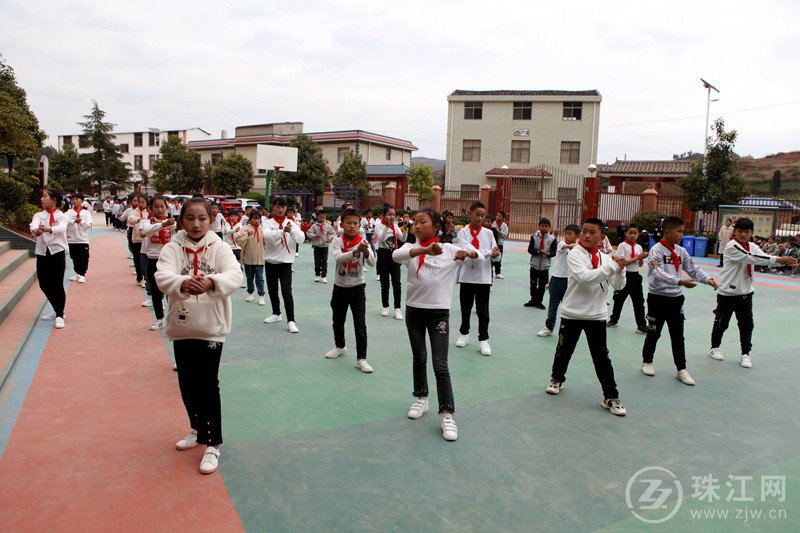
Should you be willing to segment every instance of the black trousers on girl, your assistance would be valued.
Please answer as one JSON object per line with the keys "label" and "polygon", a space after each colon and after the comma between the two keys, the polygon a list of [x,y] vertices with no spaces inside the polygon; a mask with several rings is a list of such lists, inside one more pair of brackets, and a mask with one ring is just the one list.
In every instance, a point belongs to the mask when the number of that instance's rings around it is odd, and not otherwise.
{"label": "black trousers on girl", "polygon": [[504,249],[504,245],[497,245],[498,248],[500,252],[500,260],[491,263],[493,270],[494,268],[495,275],[497,274],[501,274],[501,270],[502,256]]}
{"label": "black trousers on girl", "polygon": [[562,317],[559,330],[559,343],[556,350],[551,375],[552,379],[563,383],[566,379],[566,372],[582,331],[585,334],[597,377],[600,382],[605,399],[611,399],[619,397],[615,381],[613,367],[609,358],[606,340],[607,326],[605,320],[580,320],[566,319]]}
{"label": "black trousers on girl", "polygon": [[313,246],[315,276],[326,278],[327,276],[327,271],[328,255],[329,251],[328,247],[321,247]]}
{"label": "black trousers on girl", "polygon": [[157,320],[164,320],[163,294],[156,283],[154,275],[157,271],[158,258],[147,258],[146,278],[150,287],[150,292],[153,304],[153,309]]}
{"label": "black trousers on girl", "polygon": [[136,242],[130,241],[130,251],[133,256],[133,260],[136,276],[136,281],[141,282],[144,276],[144,273],[141,268],[142,264],[141,259],[141,242]]}
{"label": "black trousers on girl", "polygon": [[394,309],[399,309],[401,300],[401,271],[400,264],[395,262],[392,258],[392,250],[384,248],[379,248],[377,252],[377,271],[380,278],[382,307],[389,308],[389,286],[391,281],[393,296]]}
{"label": "black trousers on girl", "polygon": [[754,327],[753,312],[752,307],[753,293],[745,295],[733,296],[717,295],[717,306],[714,311],[715,317],[712,330],[711,343],[712,348],[720,347],[723,335],[729,325],[732,314],[736,315],[740,336],[741,354],[749,355],[752,348],[752,334]]}
{"label": "black trousers on girl", "polygon": [[406,306],[406,314],[405,319],[413,356],[413,376],[414,386],[413,395],[418,398],[428,397],[429,393],[427,378],[427,357],[426,332],[430,339],[433,370],[435,375],[439,405],[439,414],[446,410],[454,414],[454,399],[448,363],[449,327],[449,309],[428,309]]}
{"label": "black trousers on girl", "polygon": [[478,319],[479,341],[489,340],[488,328],[490,319],[489,312],[489,305],[491,284],[483,284],[460,283],[460,292],[459,296],[461,311],[461,321],[460,332],[463,336],[469,334],[470,328],[470,321],[472,308],[474,302],[476,308],[476,312]]}
{"label": "black trousers on girl", "polygon": [[63,284],[66,265],[66,255],[63,251],[52,255],[48,249],[45,256],[36,255],[36,268],[39,287],[46,297],[52,306],[57,316],[63,318],[66,298]]}
{"label": "black trousers on girl", "polygon": [[146,292],[149,297],[152,294],[151,287],[152,284],[147,276],[148,265],[150,261],[146,253],[141,253],[139,257],[140,257],[140,267],[143,273],[146,288]]}
{"label": "black trousers on girl", "polygon": [[678,371],[686,368],[684,333],[684,315],[683,308],[685,296],[671,297],[649,293],[647,300],[647,324],[648,330],[643,347],[643,362],[652,364],[657,343],[660,337],[664,324],[668,326],[674,363]]}
{"label": "black trousers on girl", "polygon": [[281,315],[280,303],[281,305],[280,297],[278,293],[278,286],[280,282],[280,291],[284,301],[286,312],[287,321],[291,322],[295,321],[293,296],[292,293],[292,263],[283,263],[273,264],[265,261],[265,273],[267,285],[267,289],[272,309],[272,313],[276,315]]}
{"label": "black trousers on girl", "polygon": [[88,268],[90,252],[88,243],[68,243],[69,250],[69,254],[73,262],[73,268],[76,274],[81,276],[85,276]]}
{"label": "black trousers on girl", "polygon": [[333,329],[335,345],[338,349],[346,347],[345,336],[345,325],[348,309],[352,310],[357,350],[357,359],[367,359],[367,339],[365,283],[354,287],[342,287],[334,284],[330,305],[332,309]]}
{"label": "black trousers on girl", "polygon": [[190,422],[191,428],[197,431],[197,443],[216,447],[222,443],[221,414],[221,402],[218,375],[223,343],[196,339],[174,340],[174,353],[178,371],[179,388]]}

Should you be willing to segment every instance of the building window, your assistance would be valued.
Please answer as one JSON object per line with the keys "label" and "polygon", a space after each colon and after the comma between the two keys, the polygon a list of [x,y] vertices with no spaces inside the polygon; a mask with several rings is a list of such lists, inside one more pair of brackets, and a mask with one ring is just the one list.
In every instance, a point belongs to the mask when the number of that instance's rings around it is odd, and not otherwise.
{"label": "building window", "polygon": [[580,142],[564,141],[561,144],[560,164],[579,164],[580,160]]}
{"label": "building window", "polygon": [[479,199],[480,195],[480,185],[472,185],[462,184],[460,192],[463,199],[468,199],[475,200]]}
{"label": "building window", "polygon": [[139,147],[143,146],[143,134],[141,133],[134,133],[134,145],[135,147]]}
{"label": "building window", "polygon": [[563,120],[581,120],[582,114],[582,102],[563,102]]}
{"label": "building window", "polygon": [[73,145],[72,136],[64,136],[63,139],[63,144],[66,145]]}
{"label": "building window", "polygon": [[89,140],[87,136],[85,135],[80,135],[78,140],[79,146],[79,148],[88,148],[89,146]]}
{"label": "building window", "polygon": [[511,162],[518,163],[530,163],[530,141],[511,141]]}
{"label": "building window", "polygon": [[479,162],[481,154],[481,140],[471,140],[465,139],[463,142],[462,161],[466,161]]}
{"label": "building window", "polygon": [[337,151],[337,162],[341,164],[343,162],[346,155],[352,151],[349,147],[340,147]]}
{"label": "building window", "polygon": [[135,155],[134,158],[134,169],[139,170],[143,169],[143,156],[141,155]]}
{"label": "building window", "polygon": [[389,161],[391,160],[392,154],[392,149],[390,148],[386,148],[386,160]]}
{"label": "building window", "polygon": [[513,120],[530,120],[532,117],[532,102],[514,102],[513,107]]}
{"label": "building window", "polygon": [[125,154],[129,153],[129,144],[125,143],[121,144],[119,146],[121,153]]}
{"label": "building window", "polygon": [[154,163],[157,159],[158,158],[157,155],[155,155],[151,154],[150,156],[149,154],[149,162],[148,167],[149,169],[153,169]]}
{"label": "building window", "polygon": [[465,102],[464,113],[464,119],[473,119],[478,120],[482,119],[482,102]]}
{"label": "building window", "polygon": [[211,161],[212,165],[216,165],[223,157],[223,153],[212,153],[211,156]]}
{"label": "building window", "polygon": [[159,133],[151,132],[149,132],[149,146],[159,146],[160,144],[160,138]]}

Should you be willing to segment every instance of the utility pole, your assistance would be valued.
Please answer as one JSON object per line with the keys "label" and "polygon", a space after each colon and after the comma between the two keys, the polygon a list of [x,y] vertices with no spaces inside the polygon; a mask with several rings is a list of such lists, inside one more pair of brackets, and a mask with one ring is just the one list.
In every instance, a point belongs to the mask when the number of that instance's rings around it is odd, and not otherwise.
{"label": "utility pole", "polygon": [[[702,78],[700,78],[704,88],[707,88],[707,110],[703,144],[704,148],[703,159],[703,175],[706,176],[706,172],[707,162],[706,162],[708,147],[708,137],[710,113],[711,91],[713,90],[717,93],[721,92],[717,88]],[[703,230],[703,214],[701,210],[698,215],[698,232],[702,234]]]}

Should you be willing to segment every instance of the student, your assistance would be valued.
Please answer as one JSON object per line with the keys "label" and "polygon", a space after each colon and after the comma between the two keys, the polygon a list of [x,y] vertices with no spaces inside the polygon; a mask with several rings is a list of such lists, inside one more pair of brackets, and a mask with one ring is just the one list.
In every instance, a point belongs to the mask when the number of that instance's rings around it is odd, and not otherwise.
{"label": "student", "polygon": [[412,244],[416,242],[415,234],[414,236],[413,231],[413,221],[410,216],[408,212],[402,214],[401,220],[398,224],[402,231],[402,235],[400,240],[405,243],[410,243]]}
{"label": "student", "polygon": [[108,195],[103,203],[103,209],[105,216],[105,220],[106,226],[110,225],[112,218],[112,209],[114,204]]}
{"label": "student", "polygon": [[[139,230],[139,221],[149,218],[146,208],[147,204],[147,197],[143,194],[138,194],[134,196],[130,211],[127,210],[123,215],[130,231],[131,249],[131,253],[136,275],[136,280],[144,289],[146,286],[146,282],[144,278],[144,271],[142,267],[141,251],[142,245],[142,238]],[[151,305],[149,297],[141,306],[147,306]]]}
{"label": "student", "polygon": [[[653,377],[655,373],[652,365],[656,346],[665,322],[669,330],[674,363],[677,369],[676,379],[687,385],[695,385],[695,381],[689,374],[686,368],[684,337],[684,302],[683,287],[692,288],[699,282],[717,289],[717,283],[701,269],[695,265],[690,255],[679,244],[682,240],[684,232],[684,222],[679,217],[671,216],[664,219],[662,223],[663,238],[653,246],[647,259],[649,269],[648,278],[649,289],[647,300],[647,325],[648,329],[642,352],[643,358],[642,373]],[[694,279],[681,279],[681,271],[685,272]]]}
{"label": "student", "polygon": [[[286,219],[293,221],[300,228],[302,219],[299,214],[296,210],[294,206],[288,206],[286,212]],[[295,242],[295,257],[299,257],[299,249],[300,243]],[[292,268],[293,273],[295,268]]]}
{"label": "student", "polygon": [[53,189],[43,189],[40,201],[43,211],[35,213],[29,226],[31,232],[36,238],[36,270],[39,287],[53,308],[53,312],[42,316],[41,320],[55,320],[55,329],[65,328],[64,313],[66,298],[63,285],[66,266],[66,256],[68,249],[67,237],[68,219],[67,215],[57,208],[63,201],[61,193]]}
{"label": "student", "polygon": [[581,228],[574,224],[564,227],[564,239],[558,242],[556,253],[552,263],[552,275],[549,281],[549,294],[548,313],[544,329],[537,333],[537,336],[542,337],[550,336],[555,329],[558,308],[567,290],[569,274],[569,267],[567,262],[567,258],[570,251],[578,245],[577,241]]}
{"label": "student", "polygon": [[416,213],[414,230],[418,241],[414,244],[407,243],[392,253],[392,260],[407,265],[406,323],[413,356],[413,367],[414,395],[417,399],[411,407],[407,416],[412,419],[418,419],[429,409],[428,398],[426,332],[430,339],[433,370],[435,374],[443,438],[449,441],[457,440],[458,430],[453,418],[454,410],[454,398],[448,365],[449,317],[453,286],[457,273],[459,262],[469,259],[481,261],[485,258],[476,250],[465,250],[449,243],[439,243],[436,237],[442,226],[440,215],[432,209],[426,208]]}
{"label": "student", "polygon": [[375,225],[376,221],[373,217],[373,213],[370,209],[365,212],[364,218],[360,221],[360,226],[364,233],[365,238],[372,250],[373,254],[375,254],[375,238],[374,240]]}
{"label": "student", "polygon": [[389,288],[390,282],[393,290],[394,318],[398,320],[404,320],[400,305],[402,295],[401,290],[401,279],[400,264],[392,260],[392,253],[399,247],[402,231],[395,221],[396,211],[392,206],[388,204],[384,206],[381,219],[375,222],[375,230],[377,253],[377,270],[380,281],[382,307],[381,316],[389,316]]}
{"label": "student", "polygon": [[496,279],[504,279],[504,277],[501,273],[501,265],[505,239],[508,238],[509,232],[508,226],[505,222],[507,216],[505,212],[501,210],[495,215],[495,219],[492,224],[492,228],[496,233],[497,248],[499,249],[500,254],[492,263]]}
{"label": "student", "polygon": [[335,265],[334,285],[331,300],[333,328],[335,347],[325,354],[326,359],[334,359],[347,352],[345,337],[345,325],[348,308],[352,311],[357,353],[356,368],[365,373],[373,373],[373,368],[367,361],[367,337],[365,284],[364,265],[375,265],[375,256],[367,240],[360,235],[361,220],[357,211],[350,209],[342,213],[341,225],[343,230],[343,235],[333,240],[333,254]]}
{"label": "student", "polygon": [[614,372],[607,347],[606,326],[608,311],[605,302],[608,285],[618,290],[625,286],[624,268],[627,264],[626,260],[618,257],[614,258],[600,251],[604,235],[605,225],[601,219],[589,218],[582,225],[578,246],[568,253],[569,283],[561,305],[561,322],[559,330],[559,342],[555,353],[550,383],[545,391],[553,396],[561,392],[569,363],[581,334],[585,333],[596,374],[601,385],[604,398],[601,405],[616,416],[626,416],[626,410],[620,400],[614,376]]}
{"label": "student", "polygon": [[718,246],[718,252],[720,260],[718,267],[724,267],[724,251],[732,238],[734,230],[732,226],[733,222],[731,218],[726,218],[724,225],[719,229],[717,238]]}
{"label": "student", "polygon": [[333,227],[327,224],[325,211],[322,211],[317,214],[317,222],[308,230],[307,235],[312,245],[314,254],[315,282],[320,283],[327,284],[327,267],[329,246],[336,236]]}
{"label": "student", "polygon": [[264,259],[267,288],[273,313],[263,321],[268,324],[282,321],[278,288],[279,284],[287,315],[287,330],[292,333],[298,333],[299,329],[295,323],[294,303],[291,286],[292,280],[292,268],[295,258],[295,245],[304,242],[305,237],[297,224],[286,216],[288,204],[286,198],[277,195],[272,202],[272,218],[266,219],[261,228],[262,234],[266,243]]}
{"label": "student", "polygon": [[[490,261],[465,261],[458,274],[458,281],[460,285],[460,298],[461,318],[460,335],[456,343],[456,347],[465,347],[469,342],[470,320],[473,303],[475,304],[479,328],[479,343],[480,353],[485,356],[491,356],[491,347],[488,341],[489,337],[488,328],[490,317],[489,309],[490,293],[492,282]],[[465,250],[478,250],[483,257],[496,257],[500,255],[493,233],[482,225],[486,215],[485,205],[480,202],[475,202],[469,206],[470,224],[458,232],[460,247]]]}
{"label": "student", "polygon": [[523,305],[527,307],[533,307],[544,310],[543,299],[546,285],[548,285],[550,261],[556,254],[557,244],[555,237],[550,231],[551,224],[548,218],[540,218],[538,231],[531,237],[528,248],[528,252],[531,256],[530,263],[530,300]]}
{"label": "student", "polygon": [[629,224],[625,233],[625,240],[618,245],[615,255],[624,258],[629,262],[626,268],[626,283],[622,290],[615,291],[613,299],[614,304],[612,313],[607,327],[617,327],[625,300],[630,295],[633,307],[634,315],[637,328],[636,333],[647,335],[644,306],[644,298],[642,288],[642,278],[639,269],[648,255],[637,242],[639,233],[637,225]]}
{"label": "student", "polygon": [[225,219],[224,215],[220,212],[219,205],[213,202],[211,205],[212,214],[211,229],[222,241],[223,237],[223,227]]}
{"label": "student", "polygon": [[152,214],[152,218],[142,220],[140,224],[141,230],[148,240],[146,276],[150,286],[152,303],[155,316],[155,321],[148,327],[152,331],[160,331],[164,326],[164,316],[163,295],[156,282],[156,273],[158,269],[159,256],[164,246],[170,242],[175,229],[176,219],[166,217],[169,208],[168,200],[163,195],[155,195],[149,200],[148,211]]}
{"label": "student", "polygon": [[724,265],[720,276],[717,297],[717,304],[711,337],[711,349],[709,354],[712,359],[723,361],[721,345],[723,334],[727,330],[732,314],[736,314],[740,337],[741,352],[740,367],[751,368],[752,333],[754,328],[753,315],[753,295],[754,291],[753,266],[771,266],[776,264],[790,266],[795,266],[798,262],[796,258],[764,254],[756,244],[748,242],[753,235],[754,224],[750,218],[738,218],[733,226],[733,238],[728,243],[723,251]]}
{"label": "student", "polygon": [[246,302],[251,302],[255,299],[254,290],[258,291],[258,305],[265,306],[264,269],[264,261],[266,242],[262,233],[260,213],[256,210],[250,210],[249,221],[248,225],[237,224],[238,229],[232,238],[240,248],[241,263],[244,267],[247,292]]}
{"label": "student", "polygon": [[454,244],[458,242],[458,233],[455,227],[455,216],[453,212],[449,211],[445,211],[442,215],[443,223],[438,235],[438,238],[441,243],[449,243]]}
{"label": "student", "polygon": [[93,221],[91,212],[83,209],[82,205],[84,198],[81,193],[77,193],[72,196],[71,201],[73,206],[66,214],[68,221],[67,239],[69,247],[69,254],[73,261],[73,268],[75,273],[69,280],[85,284],[89,261],[89,234],[91,230]]}

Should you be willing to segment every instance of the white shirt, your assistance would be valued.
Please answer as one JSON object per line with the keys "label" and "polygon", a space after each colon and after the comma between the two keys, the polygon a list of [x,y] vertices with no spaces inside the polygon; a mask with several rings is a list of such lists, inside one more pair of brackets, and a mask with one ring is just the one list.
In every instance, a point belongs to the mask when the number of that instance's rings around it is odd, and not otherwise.
{"label": "white shirt", "polygon": [[[361,285],[365,283],[364,270],[365,263],[371,266],[375,266],[376,258],[374,252],[370,249],[366,258],[364,253],[353,251],[357,247],[353,247],[347,252],[343,252],[344,244],[341,237],[336,237],[332,243],[333,256],[335,263],[335,271],[334,284],[341,287],[353,287]],[[362,235],[362,243],[366,241]]]}
{"label": "white shirt", "polygon": [[243,227],[244,216],[239,222],[232,226],[228,221],[224,219],[222,233],[223,231],[223,241],[229,244],[233,250],[241,249],[239,245],[238,245],[233,238],[234,234]]}
{"label": "white shirt", "polygon": [[103,208],[104,212],[109,213],[112,211],[112,208],[114,204],[110,201],[109,202],[108,200],[103,203]]}
{"label": "white shirt", "polygon": [[76,210],[72,207],[66,214],[68,221],[67,239],[69,243],[78,244],[85,244],[89,242],[89,234],[92,227],[92,211],[81,208],[80,217],[80,222],[76,222],[78,215]]}
{"label": "white shirt", "polygon": [[557,249],[556,256],[552,259],[551,266],[551,277],[568,278],[569,276],[569,269],[567,261],[567,257],[572,248],[565,247],[567,243],[564,241],[559,241],[557,244]]}
{"label": "white shirt", "polygon": [[374,230],[376,219],[372,218],[368,219],[366,217],[362,218],[362,219],[360,224],[365,233],[374,233]]}
{"label": "white shirt", "polygon": [[600,262],[597,269],[592,266],[591,255],[583,246],[579,245],[572,249],[567,256],[567,261],[569,268],[569,276],[568,287],[560,306],[562,318],[576,320],[608,320],[608,311],[606,301],[609,283],[615,291],[624,288],[626,281],[623,271],[619,266],[609,255],[598,252]]}
{"label": "white shirt", "polygon": [[400,246],[400,242],[398,242],[402,237],[403,233],[400,227],[393,221],[391,221],[385,226],[381,220],[376,220],[374,225],[375,241],[376,248],[381,248],[393,250]]}
{"label": "white shirt", "polygon": [[149,219],[140,221],[140,229],[145,233],[146,237],[143,241],[142,252],[146,254],[149,259],[158,259],[160,253],[164,245],[171,241],[172,236],[175,232],[176,225],[174,224],[164,229],[163,222],[150,223]]}
{"label": "white shirt", "polygon": [[[458,276],[458,283],[485,284],[492,284],[491,273],[491,261],[466,259]],[[477,251],[485,258],[490,258],[493,248],[497,245],[492,231],[481,226],[477,236],[479,243],[479,247]],[[467,250],[473,250],[475,249],[472,243],[472,237],[469,225],[458,231],[459,244],[462,249]]]}
{"label": "white shirt", "polygon": [[[35,251],[36,255],[46,256],[48,250],[52,255],[62,251],[68,252],[67,234],[68,222],[68,216],[59,209],[53,213],[54,219],[54,223],[52,227],[52,233],[44,233],[36,238],[36,244]],[[34,215],[29,226],[32,233],[42,225],[46,227],[50,227],[50,214],[46,211],[41,211]]]}
{"label": "white shirt", "polygon": [[223,228],[224,220],[224,216],[218,212],[211,222],[210,230],[216,233],[222,232]]}
{"label": "white shirt", "polygon": [[[622,258],[626,260],[631,260],[631,246],[627,240],[626,240],[619,244],[614,255]],[[624,267],[627,272],[638,272],[640,266],[638,261],[636,261]],[[643,249],[640,244],[634,244],[633,251],[634,256],[637,256],[642,253]]]}
{"label": "white shirt", "polygon": [[[305,236],[297,224],[287,218],[283,220],[283,225],[279,225],[275,218],[270,218],[260,227],[266,244],[264,261],[272,264],[287,263],[294,263],[295,257],[295,244],[301,244],[305,241]],[[283,231],[287,224],[292,228],[289,233]]]}
{"label": "white shirt", "polygon": [[[718,283],[718,294],[726,296],[736,296],[749,294],[754,292],[753,274],[755,273],[753,266],[761,266],[774,265],[778,256],[767,255],[754,243],[750,242],[748,251],[740,243],[733,239],[724,247],[724,265]],[[750,265],[750,273],[748,273],[748,265]]]}

